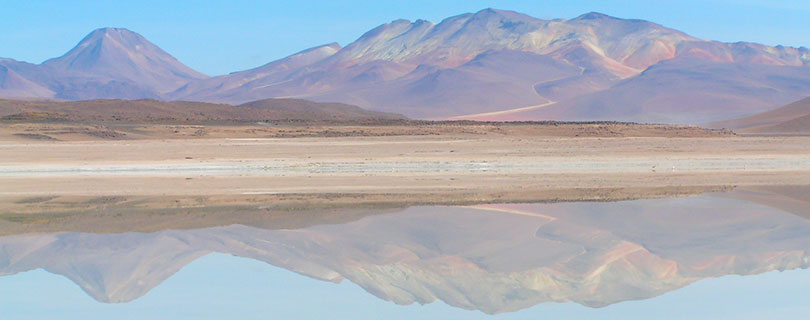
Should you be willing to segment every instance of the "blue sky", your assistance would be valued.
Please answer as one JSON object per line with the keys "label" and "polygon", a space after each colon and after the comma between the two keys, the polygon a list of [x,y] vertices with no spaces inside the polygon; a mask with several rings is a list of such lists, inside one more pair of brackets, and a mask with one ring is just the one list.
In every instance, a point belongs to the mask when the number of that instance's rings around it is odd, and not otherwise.
{"label": "blue sky", "polygon": [[141,34],[191,67],[208,74],[215,75],[251,68],[313,46],[333,42],[345,45],[375,26],[400,18],[414,20],[420,18],[436,22],[447,17],[488,7],[518,11],[540,18],[571,18],[586,12],[596,11],[624,18],[638,18],[652,21],[683,31],[700,38],[724,41],[751,41],[773,45],[810,46],[810,1],[764,0],[609,0],[594,1],[582,0],[552,1],[539,0],[519,1],[452,0],[366,1],[353,0],[333,1],[164,1],[143,0],[139,1],[34,1],[0,0],[0,56],[36,63],[64,54],[93,29],[101,27],[126,27]]}

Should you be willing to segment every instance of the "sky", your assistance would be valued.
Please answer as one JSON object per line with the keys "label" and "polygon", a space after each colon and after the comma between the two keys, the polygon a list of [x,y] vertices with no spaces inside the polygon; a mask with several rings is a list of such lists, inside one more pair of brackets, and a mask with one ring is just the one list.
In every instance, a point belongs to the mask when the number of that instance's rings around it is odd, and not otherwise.
{"label": "sky", "polygon": [[649,20],[703,39],[728,42],[749,41],[772,45],[803,46],[810,47],[810,1],[796,0],[577,0],[558,1],[536,0],[516,1],[456,0],[362,1],[358,0],[324,1],[301,0],[291,1],[176,1],[154,0],[126,1],[46,1],[0,0],[0,57],[36,63],[64,54],[94,29],[104,27],[124,27],[139,33],[192,68],[210,75],[218,75],[252,68],[314,46],[334,42],[346,45],[376,26],[397,19],[424,19],[436,22],[448,17],[489,7],[517,11],[542,19],[572,18],[584,13],[595,11],[618,17]]}

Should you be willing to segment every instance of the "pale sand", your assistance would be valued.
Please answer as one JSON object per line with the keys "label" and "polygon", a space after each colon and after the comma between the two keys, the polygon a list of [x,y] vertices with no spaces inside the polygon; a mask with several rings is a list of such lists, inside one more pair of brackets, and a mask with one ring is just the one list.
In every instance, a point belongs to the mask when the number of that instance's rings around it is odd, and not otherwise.
{"label": "pale sand", "polygon": [[92,141],[40,141],[32,140],[0,141],[0,196],[89,195],[213,195],[301,193],[412,193],[453,195],[458,193],[579,188],[622,188],[678,186],[765,185],[810,185],[810,137],[632,138],[577,138],[459,133],[434,136],[348,137],[294,138],[281,139],[240,138]]}

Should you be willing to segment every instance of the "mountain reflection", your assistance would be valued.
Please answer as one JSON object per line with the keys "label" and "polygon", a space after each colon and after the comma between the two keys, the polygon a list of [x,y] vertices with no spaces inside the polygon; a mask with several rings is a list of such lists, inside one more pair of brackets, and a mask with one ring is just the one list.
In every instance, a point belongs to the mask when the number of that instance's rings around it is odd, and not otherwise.
{"label": "mountain reflection", "polygon": [[290,229],[275,229],[264,226],[235,225],[186,230],[113,234],[71,233],[27,234],[0,237],[0,275],[10,275],[40,268],[67,277],[100,302],[129,302],[142,296],[194,260],[214,252],[256,259],[314,278],[336,282],[349,279],[377,297],[400,304],[427,303],[440,300],[452,306],[492,313],[512,312],[546,302],[574,302],[595,308],[627,300],[646,299],[677,289],[702,279],[732,274],[745,275],[810,266],[810,221],[801,202],[790,202],[787,211],[772,190],[751,190],[680,198],[605,202],[479,205],[468,207],[411,207],[394,213],[361,215],[355,220]]}

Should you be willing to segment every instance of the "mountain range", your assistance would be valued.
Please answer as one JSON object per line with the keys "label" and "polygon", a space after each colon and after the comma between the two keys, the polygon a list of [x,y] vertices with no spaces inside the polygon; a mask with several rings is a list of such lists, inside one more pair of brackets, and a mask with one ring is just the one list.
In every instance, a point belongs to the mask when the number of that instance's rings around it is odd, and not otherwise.
{"label": "mountain range", "polygon": [[810,49],[766,45],[744,42],[730,43],[702,40],[648,21],[617,18],[598,13],[588,13],[572,19],[545,20],[511,11],[488,9],[446,18],[440,22],[397,20],[372,29],[344,48],[335,43],[309,49],[256,68],[211,78],[189,68],[136,33],[123,29],[104,28],[94,31],[66,54],[38,65],[0,58],[0,97],[32,97],[77,100],[102,98],[183,100],[237,104],[267,98],[299,98],[323,102],[340,102],[380,111],[400,113],[413,118],[440,119],[452,118],[486,120],[611,120],[695,124],[740,118],[769,110],[810,95]]}

